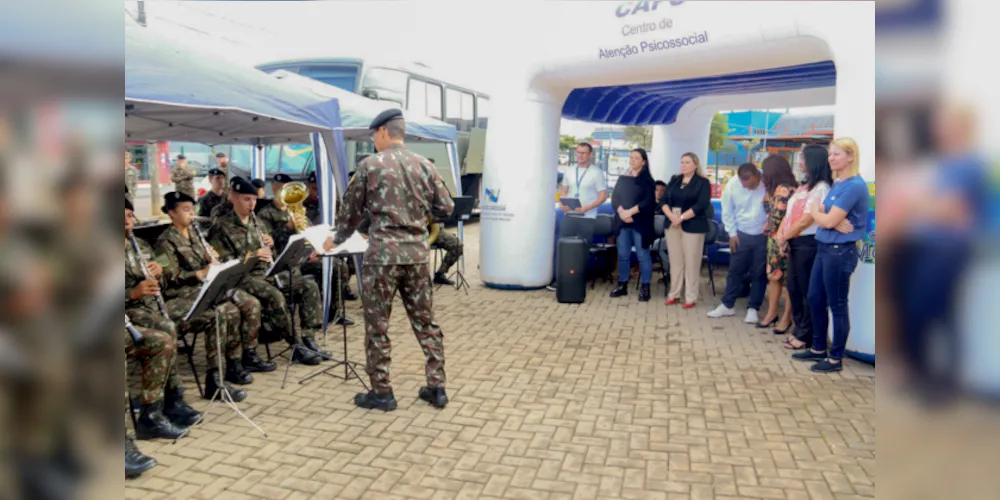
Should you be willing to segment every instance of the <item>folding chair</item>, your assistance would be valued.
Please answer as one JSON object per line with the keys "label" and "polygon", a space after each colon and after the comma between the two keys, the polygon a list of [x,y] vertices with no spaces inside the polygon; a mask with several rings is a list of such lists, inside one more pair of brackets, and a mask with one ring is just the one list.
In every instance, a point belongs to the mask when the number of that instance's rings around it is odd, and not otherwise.
{"label": "folding chair", "polygon": [[707,263],[709,274],[709,279],[713,296],[717,295],[714,280],[714,264],[712,256],[718,251],[717,242],[720,232],[720,227],[717,221],[709,219],[709,231],[706,235],[703,250],[703,263]]}

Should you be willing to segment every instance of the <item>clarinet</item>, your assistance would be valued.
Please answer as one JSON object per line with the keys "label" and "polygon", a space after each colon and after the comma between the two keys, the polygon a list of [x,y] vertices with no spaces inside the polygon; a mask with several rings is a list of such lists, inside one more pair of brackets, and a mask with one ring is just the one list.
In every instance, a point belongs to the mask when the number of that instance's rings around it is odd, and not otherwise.
{"label": "clarinet", "polygon": [[127,314],[125,316],[125,327],[132,339],[134,344],[137,346],[141,345],[143,341],[143,335],[134,327],[129,318]]}
{"label": "clarinet", "polygon": [[219,261],[216,252],[212,249],[207,240],[201,231],[199,225],[195,222],[191,224],[194,228],[196,234],[205,251],[207,256],[212,264],[219,264]]}
{"label": "clarinet", "polygon": [[[258,221],[254,212],[251,210],[250,217],[253,222],[254,227],[256,235],[263,249],[265,246],[262,235],[260,231]],[[275,281],[279,288],[282,286],[280,278],[275,273],[274,277]],[[266,261],[268,265],[273,266],[274,262],[273,257],[268,257]]]}
{"label": "clarinet", "polygon": [[[139,245],[132,231],[129,231],[128,235],[132,246],[138,257],[143,274],[146,280],[150,280],[152,279],[147,268],[147,262],[143,256]],[[155,296],[159,308],[161,313],[164,317],[169,318],[166,305],[161,292],[157,292]]]}

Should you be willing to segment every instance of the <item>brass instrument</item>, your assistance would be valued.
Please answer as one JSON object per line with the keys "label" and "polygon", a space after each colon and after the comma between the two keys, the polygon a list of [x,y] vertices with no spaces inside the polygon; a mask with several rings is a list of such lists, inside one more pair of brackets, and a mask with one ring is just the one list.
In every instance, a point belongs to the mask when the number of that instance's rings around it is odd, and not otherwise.
{"label": "brass instrument", "polygon": [[301,233],[306,230],[309,225],[305,209],[303,204],[308,196],[308,188],[304,183],[298,182],[291,182],[283,185],[276,198],[280,203],[286,206],[291,214],[294,227],[297,233]]}
{"label": "brass instrument", "polygon": [[[141,249],[132,231],[129,231],[128,234],[131,244],[136,254],[144,276],[146,280],[152,280],[147,267],[148,263],[142,254]],[[165,303],[161,292],[157,292],[155,296],[159,308],[161,313],[164,317],[169,318],[167,311],[167,307]]]}
{"label": "brass instrument", "polygon": [[433,216],[428,216],[428,245],[433,245],[439,237],[441,230],[441,224],[434,222]]}

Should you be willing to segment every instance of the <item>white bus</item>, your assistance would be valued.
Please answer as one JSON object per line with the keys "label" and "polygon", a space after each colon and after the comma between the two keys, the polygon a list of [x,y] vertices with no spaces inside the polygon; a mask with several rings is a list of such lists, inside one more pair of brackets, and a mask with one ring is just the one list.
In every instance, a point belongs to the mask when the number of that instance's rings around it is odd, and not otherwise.
{"label": "white bus", "polygon": [[[357,58],[311,58],[271,62],[257,66],[261,71],[272,72],[283,69],[372,99],[395,102],[408,111],[444,121],[455,126],[458,133],[457,151],[461,174],[462,192],[467,195],[478,196],[482,174],[485,136],[489,115],[489,96],[436,75],[427,67],[418,63],[394,63]],[[414,146],[414,150],[426,157],[438,159],[438,164],[446,163],[439,160],[448,156],[444,145],[421,144]],[[353,171],[357,160],[373,152],[370,144],[357,143],[348,146],[349,170]],[[271,170],[270,157],[267,168]],[[286,171],[282,164],[281,171]]]}

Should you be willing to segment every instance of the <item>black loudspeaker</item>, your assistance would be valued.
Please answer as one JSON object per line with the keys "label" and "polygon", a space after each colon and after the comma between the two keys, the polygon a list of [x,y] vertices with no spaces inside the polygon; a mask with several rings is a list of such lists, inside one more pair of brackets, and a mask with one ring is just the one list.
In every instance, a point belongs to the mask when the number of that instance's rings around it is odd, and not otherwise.
{"label": "black loudspeaker", "polygon": [[584,303],[586,295],[586,269],[589,255],[587,242],[579,238],[559,238],[557,248],[557,287],[556,294],[558,303]]}

